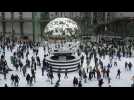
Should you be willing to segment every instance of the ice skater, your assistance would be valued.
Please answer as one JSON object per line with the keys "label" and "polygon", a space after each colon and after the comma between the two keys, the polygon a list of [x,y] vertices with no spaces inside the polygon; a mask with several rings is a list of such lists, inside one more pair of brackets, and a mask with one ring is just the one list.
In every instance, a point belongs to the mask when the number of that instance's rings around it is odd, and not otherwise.
{"label": "ice skater", "polygon": [[66,68],[65,73],[65,74],[64,78],[68,78],[68,70]]}
{"label": "ice skater", "polygon": [[128,64],[129,63],[125,62],[125,71],[128,71]]}
{"label": "ice skater", "polygon": [[101,87],[102,87],[103,83],[104,85],[103,79],[99,79],[98,82],[98,86]]}
{"label": "ice skater", "polygon": [[120,76],[121,72],[119,68],[117,71],[116,80],[117,78],[120,79]]}
{"label": "ice skater", "polygon": [[31,77],[29,73],[28,73],[26,77],[27,84],[30,85],[30,77]]}

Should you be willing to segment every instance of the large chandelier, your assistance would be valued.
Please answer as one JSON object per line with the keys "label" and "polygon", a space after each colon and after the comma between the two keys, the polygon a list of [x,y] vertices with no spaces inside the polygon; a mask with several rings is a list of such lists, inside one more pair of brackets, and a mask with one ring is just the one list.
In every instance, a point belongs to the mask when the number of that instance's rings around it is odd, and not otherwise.
{"label": "large chandelier", "polygon": [[75,36],[79,34],[80,30],[76,22],[71,19],[67,18],[57,18],[49,22],[45,28],[44,32],[46,36],[57,36],[55,37],[59,36],[63,36],[61,37],[66,36],[72,37]]}

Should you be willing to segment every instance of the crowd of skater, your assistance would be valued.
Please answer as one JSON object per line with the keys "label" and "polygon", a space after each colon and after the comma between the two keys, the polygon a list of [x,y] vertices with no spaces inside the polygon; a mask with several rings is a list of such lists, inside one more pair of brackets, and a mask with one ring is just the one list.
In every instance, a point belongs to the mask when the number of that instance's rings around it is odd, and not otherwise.
{"label": "crowd of skater", "polygon": [[[110,43],[104,40],[102,40],[98,42],[90,42],[92,41],[82,44],[81,44],[80,48],[77,53],[79,53],[79,51],[82,51],[86,56],[83,55],[81,58],[81,62],[78,66],[78,73],[79,77],[74,76],[73,80],[72,81],[72,85],[75,87],[82,87],[83,85],[84,84],[93,80],[96,79],[98,83],[98,87],[102,87],[104,83],[103,79],[106,79],[109,87],[111,87],[111,82],[112,80],[110,75],[112,66],[113,67],[117,67],[118,65],[118,61],[121,61],[121,57],[133,57],[133,53],[132,52],[134,48],[134,41],[128,41],[127,43],[124,41],[110,41],[113,43]],[[60,87],[61,77],[63,74],[60,73],[60,68],[59,70],[56,74],[58,75],[56,76],[55,75],[53,71],[52,72],[52,67],[46,62],[45,57],[49,54],[44,54],[43,60],[42,61],[39,55],[39,51],[40,43],[37,43],[29,41],[19,41],[15,39],[14,40],[9,38],[5,38],[0,40],[1,55],[0,62],[0,72],[3,76],[3,80],[7,80],[7,75],[10,71],[14,71],[14,69],[11,69],[10,66],[6,60],[6,55],[5,57],[6,50],[10,51],[13,55],[12,57],[11,55],[11,63],[15,69],[15,71],[22,73],[25,78],[25,80],[29,86],[33,86],[36,82],[37,78],[37,70],[39,66],[41,68],[42,76],[47,75],[47,77],[50,81],[50,84],[54,85],[56,87]],[[10,78],[12,86],[19,87],[19,83],[21,79],[18,74],[14,73],[10,75]],[[124,65],[125,67],[125,71],[131,71],[133,66],[132,62],[128,62],[126,61]],[[105,59],[106,56],[109,56],[109,64],[105,67],[101,59]],[[119,67],[115,78],[120,79],[122,71]],[[69,78],[67,69],[64,74],[64,79],[68,79]],[[93,59],[94,57],[95,64],[94,66],[90,65],[91,59]],[[35,55],[30,58],[29,59],[30,51],[31,50],[33,50],[33,55]],[[83,68],[84,59],[86,59],[87,66]],[[55,83],[53,81],[55,77],[59,78],[58,79]],[[44,53],[46,49],[46,46],[44,46]],[[4,87],[9,87],[6,83]],[[30,69],[30,73],[27,72],[28,69]],[[115,58],[116,57],[119,59],[114,60]],[[14,48],[18,47],[17,48],[17,49]],[[25,63],[22,62],[25,61]],[[46,73],[48,74],[43,74]]]}
{"label": "crowd of skater", "polygon": [[[85,44],[85,48],[83,50],[86,55],[87,67],[87,69],[86,69],[89,76],[88,77],[89,80],[92,80],[93,78],[97,78],[98,82],[98,86],[100,87],[104,84],[103,80],[106,79],[107,79],[109,87],[111,87],[111,78],[110,73],[112,73],[111,70],[112,67],[116,67],[118,66],[118,62],[121,61],[121,57],[128,58],[132,58],[133,56],[134,45],[134,41],[133,40],[123,41],[115,41],[113,40],[109,42],[104,39],[100,40],[102,41],[96,42],[88,42]],[[133,66],[132,62],[130,61],[125,61],[124,67],[125,65],[125,71],[131,71]],[[104,60],[107,55],[109,58],[109,62],[105,67],[102,60],[103,58]],[[120,79],[120,77],[121,73],[122,73],[120,68],[117,69],[116,79]],[[91,62],[92,57],[94,57],[95,65],[93,69],[92,70],[92,65],[90,65],[90,60]],[[86,83],[87,77],[85,70],[83,73],[84,73],[83,77],[85,80]]]}

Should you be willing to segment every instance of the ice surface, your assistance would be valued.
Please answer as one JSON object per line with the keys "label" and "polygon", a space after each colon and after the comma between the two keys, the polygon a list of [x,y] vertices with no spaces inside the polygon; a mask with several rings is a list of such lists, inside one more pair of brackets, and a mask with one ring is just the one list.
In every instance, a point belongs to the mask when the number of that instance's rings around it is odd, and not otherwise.
{"label": "ice surface", "polygon": [[[125,61],[131,61],[134,66],[134,58],[124,58],[122,57],[120,62],[117,58],[114,58],[113,63],[115,59],[116,61],[117,59],[118,65],[117,67],[113,66],[111,69],[110,76],[112,80],[111,81],[111,86],[114,87],[130,87],[132,83],[132,81],[131,79],[134,74],[134,69],[132,66],[132,71],[125,71]],[[5,80],[4,81],[3,76],[4,75],[0,74],[0,87],[3,87],[6,82],[9,87],[14,87],[11,83],[10,77],[12,73],[17,74],[19,75],[20,79],[19,87],[31,87],[26,83],[25,76],[24,78],[22,72],[16,71],[14,67],[12,65],[10,60],[10,56],[12,56],[12,54],[11,52],[6,50],[5,57],[6,55],[6,59],[8,63],[8,66],[15,71],[10,72],[7,75],[7,79]],[[36,83],[34,83],[32,87],[54,87],[55,84],[58,79],[57,75],[58,74],[54,73],[54,78],[52,86],[51,84],[47,77],[46,73],[46,71],[44,76],[41,75],[41,67],[37,66],[38,67],[36,73]],[[61,78],[60,87],[73,87],[73,80],[74,76],[78,77],[78,72],[68,73],[68,79],[64,79],[64,74],[61,74]],[[83,85],[83,87],[98,87],[98,83],[97,79],[92,79],[94,80],[90,81],[88,79],[87,83],[84,83],[84,81],[82,81]],[[43,47],[40,47],[39,50],[39,55],[41,59],[42,62],[44,54],[45,53],[49,52],[46,49],[46,52],[43,51]],[[120,68],[122,73],[121,74],[121,79],[116,79],[117,69]],[[104,64],[106,67],[109,62],[109,58],[107,55],[104,60],[102,57],[102,60]],[[85,70],[87,66],[86,62],[85,55],[83,52],[84,57],[84,61],[83,68],[85,68]],[[108,87],[108,83],[107,79],[104,79],[104,83],[103,87]],[[33,54],[32,50],[30,50],[30,56],[28,58],[30,59]],[[92,58],[90,65],[92,66],[94,65],[94,61]],[[23,60],[24,65],[25,64],[25,60]],[[29,74],[30,73],[30,69],[28,69]],[[15,47],[14,51],[16,49]]]}

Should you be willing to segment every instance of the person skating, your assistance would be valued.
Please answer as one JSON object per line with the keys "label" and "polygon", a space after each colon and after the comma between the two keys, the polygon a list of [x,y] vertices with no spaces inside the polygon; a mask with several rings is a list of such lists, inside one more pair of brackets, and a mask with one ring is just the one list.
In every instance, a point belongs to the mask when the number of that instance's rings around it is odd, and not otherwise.
{"label": "person skating", "polygon": [[83,73],[84,82],[86,83],[87,81],[87,77],[86,73]]}
{"label": "person skating", "polygon": [[59,71],[57,75],[60,82],[60,80],[61,76],[60,71]]}
{"label": "person skating", "polygon": [[101,74],[99,70],[99,69],[96,70],[97,75],[97,79],[98,81],[101,77]]}
{"label": "person skating", "polygon": [[89,72],[89,76],[88,80],[92,80],[93,75],[92,77],[92,71]]}
{"label": "person skating", "polygon": [[94,59],[95,61],[95,66],[98,66],[98,59],[95,55]]}
{"label": "person skating", "polygon": [[20,72],[21,72],[23,67],[23,63],[20,61],[19,60]]}
{"label": "person skating", "polygon": [[26,53],[26,58],[28,58],[29,52],[28,50]]}
{"label": "person skating", "polygon": [[84,56],[82,54],[81,61],[81,67],[83,64],[84,60]]}
{"label": "person skating", "polygon": [[36,81],[35,70],[33,69],[31,69],[31,73],[34,80],[35,83]]}
{"label": "person skating", "polygon": [[27,65],[23,66],[22,70],[23,74],[24,78],[25,77],[27,69]]}
{"label": "person skating", "polygon": [[57,80],[55,86],[55,87],[59,87],[60,86],[60,82],[61,81]]}
{"label": "person skating", "polygon": [[131,71],[132,67],[132,63],[130,61],[128,65],[129,71]]}
{"label": "person skating", "polygon": [[117,66],[117,61],[114,61],[114,66],[118,67]]}
{"label": "person skating", "polygon": [[108,63],[107,68],[110,69],[111,67],[110,63],[109,65]]}
{"label": "person skating", "polygon": [[40,57],[38,56],[36,57],[37,63],[38,64],[36,65],[41,66],[40,59]]}
{"label": "person skating", "polygon": [[80,81],[79,80],[78,87],[82,87],[82,82]]}
{"label": "person skating", "polygon": [[20,78],[19,77],[18,75],[15,75],[15,86],[17,86],[18,88]]}
{"label": "person skating", "polygon": [[47,74],[48,81],[50,81],[50,71],[48,71]]}
{"label": "person skating", "polygon": [[[53,72],[52,67],[53,66],[49,65],[49,70],[51,74]],[[60,68],[59,71],[58,73],[60,73]]]}
{"label": "person skating", "polygon": [[33,65],[34,69],[35,71],[37,69],[36,65],[37,65],[35,61]]}
{"label": "person skating", "polygon": [[26,62],[26,64],[29,69],[30,67],[30,61],[27,57]]}
{"label": "person skating", "polygon": [[99,58],[99,63],[101,67],[102,70],[103,68],[103,63]]}
{"label": "person skating", "polygon": [[7,79],[6,75],[7,77],[7,70],[5,66],[3,69],[4,80],[5,80]]}
{"label": "person skating", "polygon": [[104,85],[103,79],[99,79],[98,82],[98,86],[101,87],[102,87],[103,83]]}
{"label": "person skating", "polygon": [[133,75],[131,79],[133,82],[132,84],[134,85],[134,76]]}
{"label": "person skating", "polygon": [[111,78],[109,76],[108,78],[108,84],[112,83],[111,82]]}
{"label": "person skating", "polygon": [[106,71],[107,73],[106,68],[103,68],[102,70],[103,78],[106,78]]}
{"label": "person skating", "polygon": [[44,72],[45,70],[44,66],[41,68],[42,72],[42,76],[44,76]]}
{"label": "person skating", "polygon": [[125,62],[125,71],[129,70],[128,69],[128,64],[129,63]]}
{"label": "person skating", "polygon": [[8,87],[7,83],[6,85],[5,83],[4,87]]}
{"label": "person skating", "polygon": [[79,77],[81,81],[82,79],[82,72],[80,68],[79,73]]}
{"label": "person skating", "polygon": [[11,76],[11,83],[13,86],[15,79],[13,73]]}
{"label": "person skating", "polygon": [[89,64],[87,64],[86,72],[88,73],[89,71]]}
{"label": "person skating", "polygon": [[130,59],[132,57],[132,53],[130,49],[129,54]]}
{"label": "person skating", "polygon": [[116,79],[117,78],[119,78],[120,80],[120,76],[121,72],[119,68],[117,71]]}
{"label": "person skating", "polygon": [[33,84],[33,77],[31,75],[30,80],[30,86],[34,85]]}
{"label": "person skating", "polygon": [[111,69],[107,69],[106,72],[107,78],[109,78],[110,70]]}
{"label": "person skating", "polygon": [[75,88],[78,84],[78,79],[75,77],[74,77],[73,81],[73,85]]}
{"label": "person skating", "polygon": [[[53,77],[53,72],[50,72],[49,75],[51,83],[52,84],[53,84],[53,80],[54,76]],[[60,80],[59,79],[59,81],[60,81]]]}
{"label": "person skating", "polygon": [[18,71],[19,66],[17,61],[15,65],[16,71]]}
{"label": "person skating", "polygon": [[95,79],[96,77],[96,71],[95,67],[92,71],[92,74]]}
{"label": "person skating", "polygon": [[43,63],[43,67],[45,71],[46,69],[46,67],[47,65],[45,57],[44,56]]}
{"label": "person skating", "polygon": [[36,51],[36,57],[38,54],[39,50],[37,48]]}
{"label": "person skating", "polygon": [[64,78],[68,78],[68,70],[66,68],[65,73],[65,74]]}
{"label": "person skating", "polygon": [[30,83],[30,77],[31,79],[29,72],[26,77],[27,84],[29,85]]}

